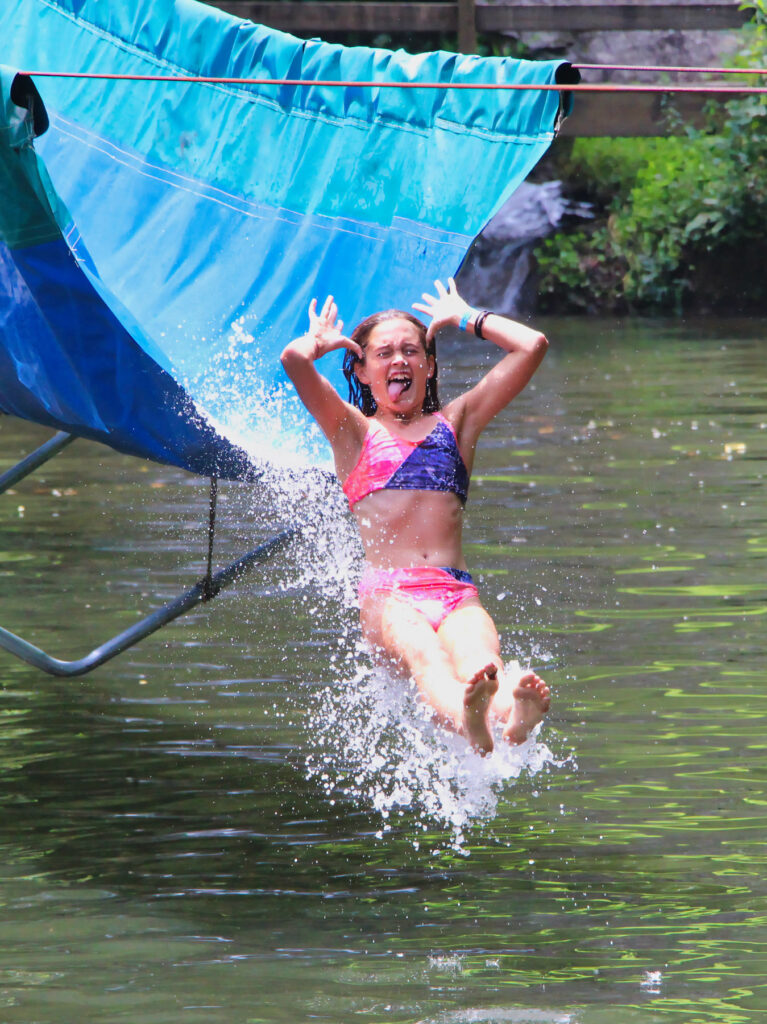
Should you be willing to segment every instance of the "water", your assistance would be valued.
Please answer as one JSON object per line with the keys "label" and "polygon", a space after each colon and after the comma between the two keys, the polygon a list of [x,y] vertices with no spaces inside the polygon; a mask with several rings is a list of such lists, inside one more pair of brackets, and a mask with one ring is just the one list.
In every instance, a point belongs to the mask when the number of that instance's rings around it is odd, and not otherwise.
{"label": "water", "polygon": [[[408,688],[374,672],[361,655],[346,581],[356,556],[353,535],[313,504],[314,484],[291,508],[276,484],[256,490],[224,484],[216,556],[222,564],[296,516],[313,527],[302,546],[83,680],[52,680],[0,653],[0,906],[0,1021],[26,1024],[212,1022],[482,1022],[739,1024],[764,1018],[766,969],[764,669],[767,409],[760,324],[752,322],[643,323],[557,320],[545,325],[553,346],[533,386],[491,427],[478,459],[468,512],[467,557],[503,633],[504,654],[535,665],[554,687],[553,712],[532,743],[483,761],[423,720]],[[205,566],[206,483],[79,442],[0,499],[0,622],[60,657],[77,657],[196,580]],[[489,350],[456,340],[443,344],[440,376],[448,393],[480,372]],[[7,465],[49,435],[39,428],[0,417],[0,449]]]}

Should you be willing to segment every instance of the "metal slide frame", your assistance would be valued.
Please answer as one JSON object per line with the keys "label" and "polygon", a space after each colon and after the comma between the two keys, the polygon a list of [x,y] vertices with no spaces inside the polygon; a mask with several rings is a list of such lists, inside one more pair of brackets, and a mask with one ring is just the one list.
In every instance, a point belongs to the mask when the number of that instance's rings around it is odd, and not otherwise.
{"label": "metal slide frame", "polygon": [[[16,657],[50,675],[60,677],[72,677],[86,674],[133,646],[197,605],[211,600],[222,590],[283,549],[298,532],[295,528],[282,531],[214,574],[212,567],[212,558],[217,497],[217,478],[212,476],[210,490],[210,507],[206,574],[200,581],[180,595],[126,630],[113,637],[80,659],[68,661],[57,659],[15,634],[0,626],[0,647]],[[59,432],[51,439],[0,476],[0,494],[31,473],[76,439],[75,435]]]}

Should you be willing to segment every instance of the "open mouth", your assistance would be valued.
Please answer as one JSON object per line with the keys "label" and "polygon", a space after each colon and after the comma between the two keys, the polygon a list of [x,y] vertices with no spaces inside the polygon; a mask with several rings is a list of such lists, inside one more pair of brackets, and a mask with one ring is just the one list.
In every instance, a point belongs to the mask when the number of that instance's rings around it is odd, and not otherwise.
{"label": "open mouth", "polygon": [[404,393],[410,389],[412,382],[410,378],[400,375],[391,376],[387,381],[387,388],[390,399],[395,400],[399,398]]}

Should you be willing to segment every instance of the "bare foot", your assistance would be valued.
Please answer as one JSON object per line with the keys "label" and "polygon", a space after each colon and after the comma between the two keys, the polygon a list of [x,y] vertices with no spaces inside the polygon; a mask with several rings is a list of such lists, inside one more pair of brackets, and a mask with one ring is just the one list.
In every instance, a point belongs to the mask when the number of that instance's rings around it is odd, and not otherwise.
{"label": "bare foot", "polygon": [[508,721],[503,731],[504,740],[512,744],[519,744],[525,741],[534,727],[541,721],[550,706],[550,690],[543,680],[532,671],[528,671],[521,676],[513,692],[514,702]]}
{"label": "bare foot", "polygon": [[463,727],[462,732],[476,750],[483,754],[490,753],[493,749],[493,741],[488,722],[488,711],[490,703],[498,688],[497,669],[496,664],[488,663],[468,680],[464,697]]}

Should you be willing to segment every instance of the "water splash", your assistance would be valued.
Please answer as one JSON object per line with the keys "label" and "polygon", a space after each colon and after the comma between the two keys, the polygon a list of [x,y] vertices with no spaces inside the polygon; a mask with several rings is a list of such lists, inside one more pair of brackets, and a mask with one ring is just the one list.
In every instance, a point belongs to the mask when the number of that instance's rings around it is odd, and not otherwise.
{"label": "water splash", "polygon": [[306,413],[292,385],[266,382],[273,381],[275,368],[273,355],[263,351],[255,335],[249,331],[245,316],[232,321],[223,346],[215,351],[203,372],[183,379],[184,386],[193,395],[197,411],[224,436],[250,454],[259,466],[272,464],[283,469],[304,470],[316,467],[332,471],[332,461],[329,447],[317,425],[307,421]]}
{"label": "water splash", "polygon": [[[306,725],[311,751],[305,762],[308,777],[318,782],[330,800],[341,798],[374,808],[381,816],[380,837],[405,816],[416,821],[419,830],[424,831],[436,825],[448,829],[452,848],[463,851],[468,826],[494,819],[501,793],[524,773],[533,776],[546,767],[560,764],[547,745],[537,739],[539,726],[525,743],[511,748],[496,732],[496,750],[487,758],[472,751],[463,738],[432,722],[429,709],[418,698],[413,684],[371,664],[363,644],[357,644],[356,656],[346,657],[358,666],[350,679],[335,681],[318,692],[307,717]],[[419,847],[418,831],[412,845]]]}

